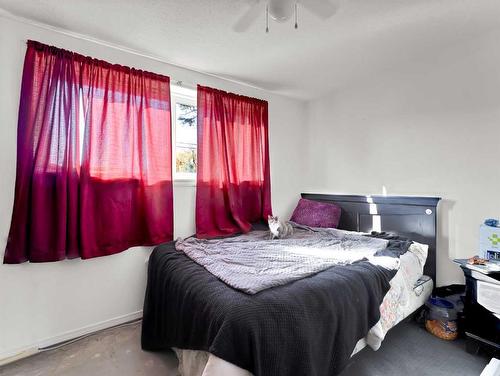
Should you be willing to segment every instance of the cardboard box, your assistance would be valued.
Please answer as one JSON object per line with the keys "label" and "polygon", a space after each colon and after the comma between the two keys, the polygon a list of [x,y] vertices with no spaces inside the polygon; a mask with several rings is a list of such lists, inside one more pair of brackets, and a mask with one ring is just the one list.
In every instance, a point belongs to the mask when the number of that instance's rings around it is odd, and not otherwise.
{"label": "cardboard box", "polygon": [[479,257],[491,260],[496,260],[500,261],[500,227],[493,227],[482,224],[480,227],[479,246]]}

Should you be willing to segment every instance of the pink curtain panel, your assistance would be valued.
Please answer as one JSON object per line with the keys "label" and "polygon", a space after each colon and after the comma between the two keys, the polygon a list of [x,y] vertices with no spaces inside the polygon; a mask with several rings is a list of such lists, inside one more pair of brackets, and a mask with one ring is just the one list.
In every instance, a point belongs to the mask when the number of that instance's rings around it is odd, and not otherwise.
{"label": "pink curtain panel", "polygon": [[267,220],[267,216],[272,213],[271,205],[268,130],[268,105],[266,101],[246,97],[198,85],[197,95],[198,111],[198,158],[196,208],[196,233],[198,237],[207,238],[250,231],[252,221]]}
{"label": "pink curtain panel", "polygon": [[4,263],[37,262],[57,261],[67,258],[91,258],[120,252],[133,246],[158,244],[173,239],[173,214],[171,146],[170,88],[168,77],[109,63],[29,40],[25,59],[21,92],[18,127],[17,169],[13,215],[4,259]]}

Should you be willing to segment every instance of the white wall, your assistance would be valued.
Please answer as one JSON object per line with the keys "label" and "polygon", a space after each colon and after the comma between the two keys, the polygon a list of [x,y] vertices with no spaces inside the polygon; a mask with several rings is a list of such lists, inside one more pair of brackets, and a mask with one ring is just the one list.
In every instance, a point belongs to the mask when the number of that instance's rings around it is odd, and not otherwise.
{"label": "white wall", "polygon": [[[310,134],[308,190],[366,194],[381,194],[383,185],[389,194],[441,196],[444,200],[440,204],[437,277],[438,285],[462,281],[460,270],[449,259],[468,257],[477,253],[479,225],[486,217],[500,217],[500,160],[498,151],[500,146],[500,50],[498,46],[499,29],[466,38],[457,37],[452,45],[433,49],[428,40],[426,52],[416,59],[391,67],[391,55],[366,55],[364,63],[369,66],[371,60],[384,60],[389,68],[385,71],[353,83],[309,104],[308,126]],[[396,54],[411,54],[411,43],[406,51],[396,50]]]}
{"label": "white wall", "polygon": [[[146,274],[146,261],[150,252],[150,248],[138,247],[116,255],[83,261],[75,260],[44,264],[0,265],[0,359],[32,346],[45,345],[73,336],[91,328],[96,328],[139,316],[142,308]],[[306,119],[305,105],[300,102],[200,74],[49,30],[0,16],[0,108],[1,119],[0,136],[0,256],[2,260],[10,224],[14,191],[16,155],[16,129],[21,77],[26,39],[32,39],[109,61],[169,75],[174,79],[198,83],[268,100],[270,115],[270,149],[273,205],[275,213],[288,216],[303,188],[301,174],[305,166],[305,161],[298,151],[303,150],[306,145],[302,138]],[[175,236],[186,236],[194,232],[194,187],[176,186],[174,190],[175,204]]]}

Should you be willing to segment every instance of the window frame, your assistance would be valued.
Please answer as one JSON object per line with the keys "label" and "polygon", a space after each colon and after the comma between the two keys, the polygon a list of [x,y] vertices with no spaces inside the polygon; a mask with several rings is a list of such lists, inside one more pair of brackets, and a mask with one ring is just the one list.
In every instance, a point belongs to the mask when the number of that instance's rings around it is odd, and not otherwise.
{"label": "window frame", "polygon": [[197,107],[197,97],[196,89],[187,88],[179,85],[171,84],[171,92],[170,97],[171,107],[171,123],[172,145],[172,168],[173,182],[177,185],[195,186],[197,173],[181,173],[177,172],[176,165],[177,144],[176,133],[176,124],[177,116],[176,112],[178,103]]}

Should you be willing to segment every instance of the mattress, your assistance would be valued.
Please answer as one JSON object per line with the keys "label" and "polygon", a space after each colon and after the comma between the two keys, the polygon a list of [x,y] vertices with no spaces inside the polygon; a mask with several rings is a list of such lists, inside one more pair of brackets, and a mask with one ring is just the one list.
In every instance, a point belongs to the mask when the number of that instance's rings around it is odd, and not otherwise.
{"label": "mattress", "polygon": [[[388,331],[423,305],[430,295],[433,289],[433,280],[423,275],[416,284],[410,284],[409,279],[418,272],[419,266],[402,257],[400,269],[391,281],[391,286],[380,307],[381,319],[370,330],[366,337],[358,340],[351,357],[368,345],[374,350],[378,350]],[[182,349],[174,349],[179,360],[179,371],[182,376],[252,376],[251,373],[212,354],[202,351]]]}

